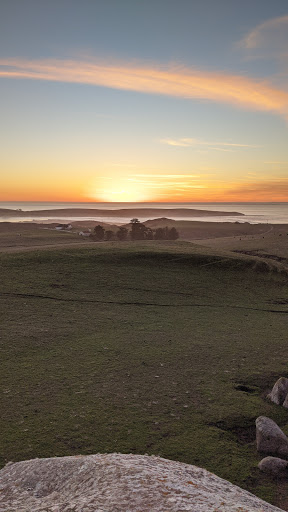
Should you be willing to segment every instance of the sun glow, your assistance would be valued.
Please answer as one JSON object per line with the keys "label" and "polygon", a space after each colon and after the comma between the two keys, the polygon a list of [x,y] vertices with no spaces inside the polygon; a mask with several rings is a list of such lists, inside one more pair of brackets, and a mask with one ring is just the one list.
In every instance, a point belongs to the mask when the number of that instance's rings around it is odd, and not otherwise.
{"label": "sun glow", "polygon": [[228,182],[215,180],[213,176],[200,176],[196,174],[174,174],[134,174],[123,176],[103,176],[91,183],[86,190],[86,198],[98,202],[124,203],[151,202],[193,202],[250,201],[252,197],[257,196],[259,201],[287,201],[287,179],[257,180],[255,176],[252,180],[247,178],[246,182],[242,180]]}
{"label": "sun glow", "polygon": [[89,189],[88,196],[98,201],[111,202],[139,202],[152,200],[151,194],[146,190],[138,183],[134,183],[126,179],[112,178],[101,178]]}

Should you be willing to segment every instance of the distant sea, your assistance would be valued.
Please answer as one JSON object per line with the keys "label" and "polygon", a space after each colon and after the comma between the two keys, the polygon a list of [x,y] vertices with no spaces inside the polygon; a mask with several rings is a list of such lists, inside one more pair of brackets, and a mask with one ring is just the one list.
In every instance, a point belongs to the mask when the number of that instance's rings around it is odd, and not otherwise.
{"label": "distant sea", "polygon": [[[0,202],[0,208],[19,209],[23,211],[63,209],[68,208],[74,208],[108,209],[106,210],[137,208],[185,208],[232,212],[239,212],[246,216],[218,216],[218,215],[206,217],[191,217],[191,219],[185,217],[185,220],[191,220],[215,222],[247,222],[251,223],[288,224],[288,202],[274,203],[270,202],[264,203],[243,202],[239,203],[146,203],[95,203],[79,202],[75,203],[57,202]],[[107,217],[101,217],[101,221],[119,224],[130,222],[130,215],[125,218],[109,217],[109,212]],[[11,221],[15,222],[24,221],[33,221],[33,214],[29,213],[26,217],[21,216],[21,218],[13,217],[0,217],[0,221]],[[41,217],[37,216],[37,221],[52,219],[61,220],[61,214]],[[78,217],[77,214],[68,220],[83,220],[83,217]],[[87,216],[85,220],[96,220],[98,218]],[[146,215],[137,217],[142,221],[147,219]],[[166,217],[173,218],[170,212]]]}

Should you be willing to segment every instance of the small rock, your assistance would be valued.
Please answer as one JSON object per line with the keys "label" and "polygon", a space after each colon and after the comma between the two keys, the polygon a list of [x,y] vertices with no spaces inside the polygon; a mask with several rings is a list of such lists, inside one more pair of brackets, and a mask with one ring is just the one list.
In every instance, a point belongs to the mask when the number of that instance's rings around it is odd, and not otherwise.
{"label": "small rock", "polygon": [[288,440],[286,436],[279,427],[273,420],[265,416],[261,416],[256,419],[256,435],[257,451],[265,453],[279,455],[288,458]]}
{"label": "small rock", "polygon": [[[272,391],[267,396],[271,401],[278,405],[282,405],[284,402],[287,396],[288,392],[288,379],[284,377],[280,377],[274,385]],[[288,407],[288,401],[287,403],[287,409]]]}
{"label": "small rock", "polygon": [[261,460],[259,464],[258,463],[258,468],[265,473],[266,473],[272,476],[279,477],[288,477],[288,461],[280,458],[269,456]]}

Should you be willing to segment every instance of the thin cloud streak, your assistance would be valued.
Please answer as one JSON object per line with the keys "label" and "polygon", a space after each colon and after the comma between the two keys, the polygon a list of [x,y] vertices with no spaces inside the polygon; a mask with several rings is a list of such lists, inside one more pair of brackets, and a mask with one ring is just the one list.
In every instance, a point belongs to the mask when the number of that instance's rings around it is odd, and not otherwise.
{"label": "thin cloud streak", "polygon": [[224,152],[232,152],[232,150],[230,149],[226,149],[218,147],[211,147],[212,150]]}
{"label": "thin cloud streak", "polygon": [[222,147],[226,147],[226,146],[234,148],[257,148],[262,147],[257,145],[225,142],[214,142],[216,141],[210,142],[195,138],[181,138],[179,139],[162,139],[161,142],[165,144],[173,146],[186,147],[203,146],[207,146],[211,147],[211,149],[215,150],[230,151]]}
{"label": "thin cloud streak", "polygon": [[151,189],[157,189],[176,190],[180,188],[203,188],[204,186],[198,183],[200,176],[190,175],[173,175],[166,174],[168,175],[134,175],[133,177],[127,178],[127,181],[140,184]]}
{"label": "thin cloud streak", "polygon": [[198,178],[201,176],[199,175],[180,174],[136,174],[133,176],[137,177],[154,178],[164,179],[171,178],[179,179],[177,178]]}
{"label": "thin cloud streak", "polygon": [[254,110],[275,112],[286,117],[288,113],[288,92],[274,87],[267,82],[226,73],[209,72],[178,66],[150,66],[139,63],[132,64],[122,63],[113,63],[109,64],[92,60],[65,60],[51,59],[35,60],[13,59],[0,59],[0,77],[54,81],[87,84],[124,90],[135,91],[150,94],[157,94],[188,99],[197,99],[208,100],[225,103]]}
{"label": "thin cloud streak", "polygon": [[140,184],[151,189],[161,189],[165,188],[167,190],[179,190],[179,187],[183,188],[204,188],[204,186],[198,183],[201,177],[200,175],[176,174],[169,174],[151,175],[136,174],[132,176],[134,177],[127,178],[127,181]]}

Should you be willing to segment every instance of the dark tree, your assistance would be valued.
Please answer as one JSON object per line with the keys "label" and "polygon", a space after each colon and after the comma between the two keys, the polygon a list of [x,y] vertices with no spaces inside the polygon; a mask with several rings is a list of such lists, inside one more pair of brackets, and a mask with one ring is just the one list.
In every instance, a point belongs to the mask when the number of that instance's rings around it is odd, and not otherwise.
{"label": "dark tree", "polygon": [[173,240],[175,240],[179,238],[179,232],[175,229],[177,228],[173,227],[169,230],[168,237],[168,239]]}
{"label": "dark tree", "polygon": [[154,233],[154,239],[156,240],[160,240],[164,239],[164,229],[162,228],[157,228]]}
{"label": "dark tree", "polygon": [[117,232],[116,235],[118,239],[118,240],[122,241],[126,241],[128,237],[128,229],[123,226],[121,226]]}
{"label": "dark tree", "polygon": [[131,239],[134,240],[144,240],[146,236],[147,229],[146,226],[137,219],[135,218],[134,218],[130,221],[131,229]]}
{"label": "dark tree", "polygon": [[163,228],[157,228],[154,232],[154,239],[157,240],[175,240],[179,238],[179,234],[177,230],[173,227],[169,229],[167,226]]}
{"label": "dark tree", "polygon": [[96,241],[103,241],[104,239],[105,232],[103,227],[100,225],[96,225],[93,232],[94,236],[94,239],[96,239]]}
{"label": "dark tree", "polygon": [[148,240],[153,240],[154,236],[153,230],[151,228],[147,227],[146,228],[145,239]]}
{"label": "dark tree", "polygon": [[108,241],[110,241],[114,239],[114,232],[111,230],[105,230],[105,239]]}
{"label": "dark tree", "polygon": [[179,233],[174,227],[170,228],[168,226],[156,228],[155,231],[141,223],[137,218],[133,218],[130,222],[131,229],[130,234],[132,240],[175,240],[179,237]]}

